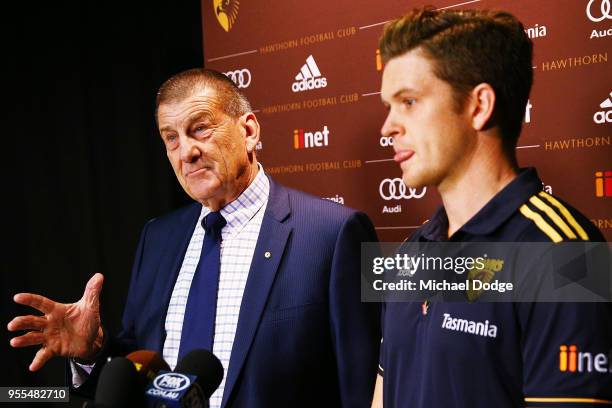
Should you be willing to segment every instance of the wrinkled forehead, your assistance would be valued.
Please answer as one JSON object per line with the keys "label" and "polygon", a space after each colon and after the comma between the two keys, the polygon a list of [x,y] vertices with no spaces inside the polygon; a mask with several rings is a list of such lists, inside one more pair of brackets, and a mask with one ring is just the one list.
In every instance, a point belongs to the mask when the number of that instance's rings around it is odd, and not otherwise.
{"label": "wrinkled forehead", "polygon": [[191,116],[195,114],[214,116],[219,112],[220,106],[220,100],[217,92],[212,86],[200,85],[195,88],[187,95],[166,100],[160,104],[157,110],[157,120],[160,127],[167,122],[175,122],[188,119]]}

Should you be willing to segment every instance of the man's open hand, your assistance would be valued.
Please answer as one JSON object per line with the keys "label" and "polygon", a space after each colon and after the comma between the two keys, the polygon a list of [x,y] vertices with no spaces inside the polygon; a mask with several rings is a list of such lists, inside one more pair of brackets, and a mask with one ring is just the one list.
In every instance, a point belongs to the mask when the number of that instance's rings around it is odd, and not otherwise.
{"label": "man's open hand", "polygon": [[30,372],[40,369],[52,356],[74,357],[85,359],[92,359],[100,349],[102,344],[102,328],[100,318],[100,307],[99,298],[104,278],[102,274],[97,273],[88,281],[82,298],[75,303],[67,304],[58,303],[40,295],[27,293],[19,293],[14,296],[14,302],[31,307],[43,313],[41,316],[28,315],[15,317],[7,326],[9,331],[28,330],[25,334],[11,339],[10,343],[12,347],[22,347],[38,345],[42,346],[38,351],[29,367]]}

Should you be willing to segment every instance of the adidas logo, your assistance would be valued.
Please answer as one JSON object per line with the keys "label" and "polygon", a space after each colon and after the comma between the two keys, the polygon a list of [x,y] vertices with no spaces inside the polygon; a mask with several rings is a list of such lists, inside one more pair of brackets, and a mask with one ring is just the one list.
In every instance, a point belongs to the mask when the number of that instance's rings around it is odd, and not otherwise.
{"label": "adidas logo", "polygon": [[606,111],[599,111],[594,114],[593,119],[596,124],[612,123],[612,92],[610,92],[609,97],[600,103],[600,108],[605,109],[609,109]]}
{"label": "adidas logo", "polygon": [[291,88],[293,92],[300,92],[315,89],[327,87],[327,79],[321,75],[321,73],[312,55],[310,55],[306,60],[306,64],[302,65],[300,72],[295,77],[296,82],[293,83]]}
{"label": "adidas logo", "polygon": [[607,108],[612,108],[612,91],[610,94],[610,97],[603,101],[600,105],[600,107],[604,109]]}

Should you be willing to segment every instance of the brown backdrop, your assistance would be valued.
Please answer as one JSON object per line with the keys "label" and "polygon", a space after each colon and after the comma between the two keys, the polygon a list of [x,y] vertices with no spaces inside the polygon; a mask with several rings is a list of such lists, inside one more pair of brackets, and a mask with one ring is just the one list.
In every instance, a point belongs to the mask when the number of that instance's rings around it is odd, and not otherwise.
{"label": "brown backdrop", "polygon": [[[372,219],[382,240],[402,240],[426,220],[441,202],[435,189],[400,190],[400,169],[391,159],[393,150],[379,132],[385,116],[379,93],[382,68],[377,51],[377,42],[385,22],[399,16],[412,8],[431,3],[424,1],[367,1],[363,0],[321,1],[202,0],[205,66],[225,72],[241,86],[251,101],[262,127],[262,141],[258,155],[266,170],[283,184],[366,211]],[[547,190],[577,206],[603,231],[609,241],[612,237],[611,198],[612,194],[611,135],[612,111],[612,78],[609,60],[612,53],[612,11],[608,0],[510,0],[443,0],[434,5],[441,8],[495,8],[510,11],[522,21],[535,45],[534,66],[535,80],[518,149],[520,166],[536,166]],[[312,89],[294,92],[292,83],[301,83],[304,77]]]}

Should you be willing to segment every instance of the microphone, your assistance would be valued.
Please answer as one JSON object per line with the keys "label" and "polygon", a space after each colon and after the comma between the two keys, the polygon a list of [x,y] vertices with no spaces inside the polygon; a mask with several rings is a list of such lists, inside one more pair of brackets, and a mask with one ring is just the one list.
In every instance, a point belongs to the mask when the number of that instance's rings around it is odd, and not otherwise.
{"label": "microphone", "polygon": [[159,353],[147,350],[138,350],[127,355],[126,358],[131,361],[134,365],[138,374],[143,390],[149,382],[153,381],[160,370],[170,371],[170,367],[168,365],[162,358]]}
{"label": "microphone", "polygon": [[142,394],[142,387],[136,369],[131,361],[122,357],[116,357],[106,364],[101,371],[96,390],[94,403],[85,403],[85,407],[108,408],[125,408],[146,407],[146,402]]}
{"label": "microphone", "polygon": [[175,372],[195,375],[197,378],[197,382],[204,393],[207,400],[218,387],[223,379],[224,371],[222,364],[214,354],[205,349],[195,349],[186,354],[179,362],[175,368]]}
{"label": "microphone", "polygon": [[223,368],[219,360],[209,351],[202,349],[190,351],[177,365],[174,372],[160,371],[153,381],[147,388],[145,393],[156,408],[205,408],[209,406],[208,399],[221,383],[223,376]]}

